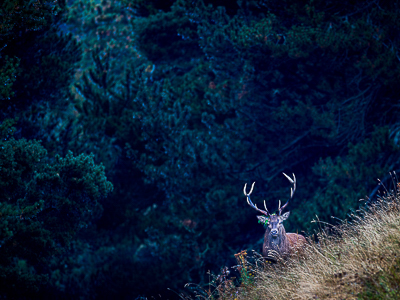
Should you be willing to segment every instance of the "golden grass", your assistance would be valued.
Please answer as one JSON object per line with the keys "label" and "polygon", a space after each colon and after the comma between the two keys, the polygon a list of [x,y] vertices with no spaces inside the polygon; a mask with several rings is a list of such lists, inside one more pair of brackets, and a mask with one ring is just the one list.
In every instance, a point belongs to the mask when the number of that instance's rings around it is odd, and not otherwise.
{"label": "golden grass", "polygon": [[303,255],[292,256],[289,260],[279,262],[275,264],[265,263],[260,256],[252,265],[246,260],[239,263],[242,283],[239,287],[235,287],[232,280],[227,279],[223,282],[216,282],[214,293],[210,292],[200,298],[207,299],[214,299],[216,294],[222,299],[241,300],[258,299],[262,300],[273,299],[400,299],[400,253],[400,196],[397,188],[395,192],[380,200],[366,211],[359,212],[358,215],[353,215],[351,221],[336,227],[321,229],[316,242],[310,239]]}

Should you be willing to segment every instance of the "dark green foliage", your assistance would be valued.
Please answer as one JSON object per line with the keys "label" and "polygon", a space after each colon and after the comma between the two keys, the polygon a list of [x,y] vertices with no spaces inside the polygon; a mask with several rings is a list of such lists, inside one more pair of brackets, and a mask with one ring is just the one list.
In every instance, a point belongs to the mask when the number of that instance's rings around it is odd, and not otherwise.
{"label": "dark green foliage", "polygon": [[[269,208],[275,210],[279,200],[289,197],[289,184],[280,172],[295,173],[298,179],[296,198],[290,203],[291,217],[286,225],[288,231],[309,230],[316,213],[322,221],[331,221],[331,215],[341,218],[359,205],[358,199],[375,193],[376,179],[399,167],[398,148],[399,132],[398,105],[400,64],[398,57],[399,8],[397,2],[375,4],[363,1],[344,3],[329,1],[185,1],[70,1],[68,13],[51,30],[43,24],[40,32],[28,32],[13,40],[3,51],[1,78],[8,82],[0,91],[3,101],[2,118],[19,116],[17,136],[39,138],[54,159],[50,161],[39,142],[21,139],[4,141],[11,153],[11,144],[22,145],[5,159],[4,182],[14,188],[6,191],[16,203],[1,202],[16,221],[24,209],[22,222],[32,222],[44,217],[48,225],[36,224],[40,239],[49,239],[44,258],[60,247],[69,246],[65,256],[52,256],[50,263],[52,272],[37,271],[37,276],[47,276],[48,296],[98,298],[102,296],[125,297],[163,293],[167,287],[179,290],[187,282],[208,282],[206,272],[233,263],[233,253],[246,248],[261,249],[262,229],[242,193],[243,183],[256,181],[255,203],[265,199]],[[20,255],[18,261],[6,261],[11,270],[35,268],[30,256]],[[110,188],[103,173],[114,183],[115,191],[108,199],[103,197]],[[79,63],[80,49],[73,37],[82,43],[83,59]],[[10,239],[15,230],[7,229],[4,234]],[[79,236],[74,235],[80,227],[87,227]],[[96,167],[94,162],[102,162],[107,169]],[[82,154],[75,157],[68,150]]]}
{"label": "dark green foliage", "polygon": [[[69,94],[69,88],[76,64],[80,59],[81,52],[78,43],[69,35],[65,35],[60,32],[60,21],[65,10],[64,1],[36,1],[5,1],[1,8],[4,16],[0,34],[0,39],[3,44],[0,50],[0,67],[2,71],[1,79],[5,81],[0,90],[1,106],[0,120],[19,117],[18,130],[18,135],[30,138],[50,139],[50,137],[57,138],[59,128],[65,128],[69,122],[60,125],[60,119],[66,119],[72,114],[66,101]],[[65,156],[67,149],[62,149]]]}
{"label": "dark green foliage", "polygon": [[[343,157],[339,156],[334,159],[328,157],[319,161],[313,168],[314,174],[320,177],[320,187],[315,190],[314,198],[311,205],[306,203],[306,208],[310,213],[319,215],[320,210],[327,214],[341,219],[345,219],[348,212],[352,209],[357,208],[355,205],[355,200],[366,198],[366,200],[370,200],[368,196],[375,200],[378,184],[377,178],[383,179],[388,178],[388,170],[398,170],[400,161],[398,159],[400,152],[400,147],[394,143],[389,134],[388,128],[377,128],[372,132],[371,137],[355,145],[349,143],[349,150],[346,156]],[[384,182],[385,185],[390,186],[391,182]]]}
{"label": "dark green foliage", "polygon": [[45,26],[51,24],[53,19],[62,8],[64,1],[41,1],[35,0],[31,1],[27,0],[3,0],[0,9],[0,13],[2,17],[0,25],[0,49],[2,50],[10,40],[14,40],[16,36],[21,35],[21,31],[36,31],[41,29]]}
{"label": "dark green foliage", "polygon": [[0,82],[4,83],[0,86],[0,100],[10,99],[10,97],[15,95],[14,91],[12,90],[13,86],[13,84],[19,71],[18,66],[19,68],[19,59],[15,58],[15,59],[6,56],[3,61],[1,70],[0,71]]}
{"label": "dark green foliage", "polygon": [[[62,93],[58,91],[67,91],[75,70],[71,67],[79,60],[80,50],[76,41],[72,39],[71,35],[62,35],[58,33],[56,29],[51,29],[41,36],[26,36],[24,41],[20,41],[15,47],[24,49],[12,49],[16,56],[20,58],[21,62],[20,67],[28,71],[20,74],[15,84],[18,92],[17,97],[21,98],[25,97],[36,100],[41,100],[44,98],[55,101],[57,97],[65,97],[66,92]],[[26,48],[30,48],[27,54]],[[14,44],[9,47],[13,48]],[[32,39],[35,39],[34,43]]]}
{"label": "dark green foliage", "polygon": [[[23,0],[5,0],[0,6],[0,13],[2,17],[0,23],[0,59],[2,74],[2,86],[0,92],[0,99],[10,99],[10,96],[15,96],[11,89],[18,73],[25,75],[25,72],[17,72],[21,61],[20,53],[26,53],[27,43],[24,41],[31,35],[37,36],[36,32],[41,31],[49,27],[63,6],[63,1],[55,2],[47,2]],[[22,63],[28,64],[23,58]],[[35,52],[41,52],[37,48]],[[37,72],[40,68],[32,71]],[[24,71],[30,68],[23,68]],[[22,45],[18,43],[24,42]],[[60,73],[63,71],[61,68]]]}
{"label": "dark green foliage", "polygon": [[[240,122],[233,127],[243,134],[242,143],[248,137],[255,142],[246,154],[250,170],[261,175],[257,181],[264,180],[271,181],[281,171],[288,169],[296,171],[299,179],[299,197],[313,194],[319,185],[312,174],[304,168],[317,162],[318,158],[346,153],[348,142],[360,143],[371,134],[374,125],[388,125],[397,127],[395,119],[397,85],[388,80],[399,80],[392,72],[398,74],[399,62],[392,48],[385,47],[382,39],[388,38],[392,45],[399,43],[396,37],[387,38],[391,32],[398,30],[395,10],[398,4],[389,5],[386,10],[371,8],[360,2],[355,5],[363,14],[356,13],[349,17],[340,17],[353,8],[345,6],[339,8],[332,3],[321,2],[297,3],[290,1],[282,3],[265,2],[256,9],[251,2],[242,2],[242,9],[236,16],[228,17],[222,8],[208,9],[200,3],[194,11],[195,20],[200,23],[199,30],[200,42],[219,77],[229,79],[236,78],[242,85],[233,86],[236,90],[235,102],[229,104],[239,116],[247,121],[246,129],[240,130]],[[300,228],[308,228],[307,222],[316,210],[306,210],[309,214],[304,215],[304,210],[293,214],[292,224],[301,223]],[[357,206],[351,195],[347,194],[348,202],[344,209],[328,201],[323,204],[335,209],[335,215],[345,216],[349,208]],[[329,210],[320,210],[317,215],[324,214],[323,219],[330,218]],[[339,9],[335,16],[324,11]],[[291,208],[304,207],[298,202],[294,202]],[[397,165],[389,163],[384,172]],[[364,174],[363,181],[371,175]],[[223,106],[217,97],[219,107]],[[310,207],[316,205],[310,201]],[[250,16],[248,10],[254,11]],[[260,153],[264,153],[260,161]],[[359,190],[353,192],[365,193]]]}
{"label": "dark green foliage", "polygon": [[[76,75],[78,77],[88,68],[93,66],[93,62],[92,57],[94,53],[107,52],[111,58],[118,58],[118,60],[123,61],[134,58],[139,57],[139,55],[133,44],[133,29],[130,23],[132,16],[126,8],[120,1],[100,1],[100,3],[83,1],[75,1],[69,8],[68,14],[66,15],[67,21],[63,26],[76,37],[76,39],[82,43],[83,57]],[[123,74],[122,69],[118,66],[114,67],[111,73],[115,76]]]}
{"label": "dark green foliage", "polygon": [[[310,220],[317,214],[321,220],[330,221],[331,214],[341,218],[359,205],[358,199],[370,193],[375,187],[374,179],[398,167],[396,141],[398,124],[397,87],[399,64],[396,54],[398,24],[396,3],[379,8],[361,2],[350,5],[319,1],[308,2],[284,1],[245,1],[217,8],[201,1],[181,1],[162,11],[140,10],[137,0],[119,17],[121,7],[111,2],[103,2],[85,20],[102,19],[101,23],[85,22],[88,32],[105,32],[84,40],[90,50],[93,68],[86,70],[75,85],[77,93],[75,105],[78,114],[67,146],[77,152],[94,152],[96,160],[105,162],[116,186],[116,195],[103,201],[108,213],[99,220],[98,225],[114,232],[112,243],[99,238],[92,242],[99,249],[108,249],[112,244],[121,256],[126,248],[135,253],[133,260],[124,259],[126,265],[132,266],[132,285],[136,282],[151,294],[169,287],[179,289],[187,281],[206,282],[205,272],[209,269],[217,270],[226,263],[235,251],[246,248],[260,249],[258,242],[262,237],[262,226],[258,232],[256,214],[246,203],[241,191],[245,182],[256,181],[255,202],[266,198],[267,206],[274,210],[280,200],[289,196],[289,185],[280,172],[294,172],[298,179],[297,198],[290,204],[291,218],[287,225],[289,231],[311,230]],[[117,291],[126,289],[118,274],[101,268],[93,263],[92,274],[106,274]],[[133,44],[140,55],[126,55],[123,45],[130,49]],[[126,270],[119,260],[111,264],[117,270]],[[134,35],[124,35],[123,28],[134,31]],[[347,169],[352,169],[351,180],[347,180]],[[64,281],[73,276],[65,270]],[[129,287],[131,295],[139,292]]]}
{"label": "dark green foliage", "polygon": [[191,22],[190,18],[180,6],[175,5],[170,12],[161,12],[150,16],[146,18],[137,18],[133,24],[135,39],[135,43],[138,50],[149,60],[156,64],[165,63],[187,63],[187,57],[194,59],[199,57],[201,53],[197,40],[196,29],[196,25]]}
{"label": "dark green foliage", "polygon": [[176,1],[172,0],[122,0],[121,3],[128,7],[129,10],[133,12],[138,16],[146,17],[150,15],[156,14],[161,11],[170,11],[172,4]]}
{"label": "dark green foliage", "polygon": [[17,140],[12,137],[14,129],[12,121],[8,120],[1,125],[0,160],[0,257],[1,295],[8,297],[29,297],[46,289],[51,271],[49,267],[49,258],[61,255],[79,230],[89,224],[101,214],[102,208],[98,201],[106,196],[112,189],[112,184],[105,179],[103,167],[95,165],[91,156],[81,155],[74,157],[71,152],[64,158],[57,156],[53,162],[47,158],[47,151],[36,141],[30,141],[23,139]]}

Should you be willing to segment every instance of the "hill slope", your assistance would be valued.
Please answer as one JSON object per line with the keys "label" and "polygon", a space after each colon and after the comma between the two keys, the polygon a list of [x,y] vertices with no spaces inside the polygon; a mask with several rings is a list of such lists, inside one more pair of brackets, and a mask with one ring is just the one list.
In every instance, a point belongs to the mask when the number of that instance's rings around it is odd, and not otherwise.
{"label": "hill slope", "polygon": [[353,215],[351,220],[335,227],[325,224],[317,235],[310,239],[304,255],[274,264],[265,263],[257,254],[253,263],[244,250],[236,256],[239,264],[235,267],[240,274],[240,287],[234,286],[234,279],[228,277],[227,269],[212,281],[213,288],[203,294],[204,299],[212,299],[219,294],[219,299],[358,299],[400,299],[400,198],[399,183],[395,189],[380,199],[366,210]]}

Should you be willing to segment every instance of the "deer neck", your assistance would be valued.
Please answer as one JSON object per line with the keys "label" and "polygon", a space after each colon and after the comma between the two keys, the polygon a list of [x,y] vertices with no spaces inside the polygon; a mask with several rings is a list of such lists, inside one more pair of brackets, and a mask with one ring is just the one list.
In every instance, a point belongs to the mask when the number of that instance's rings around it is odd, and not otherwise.
{"label": "deer neck", "polygon": [[266,230],[264,240],[264,248],[266,251],[270,250],[274,250],[282,254],[288,251],[289,243],[288,238],[287,240],[286,232],[283,226],[281,226],[278,232],[278,235],[274,236],[271,234],[271,230],[269,229]]}

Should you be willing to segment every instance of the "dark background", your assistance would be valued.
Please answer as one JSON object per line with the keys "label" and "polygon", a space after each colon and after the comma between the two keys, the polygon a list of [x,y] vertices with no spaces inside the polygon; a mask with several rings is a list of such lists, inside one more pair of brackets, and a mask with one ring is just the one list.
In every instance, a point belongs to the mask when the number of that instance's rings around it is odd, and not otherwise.
{"label": "dark background", "polygon": [[53,1],[5,0],[0,7],[0,145],[0,295],[3,299],[72,298],[99,299],[177,298],[187,282],[206,288],[209,281],[208,271],[217,275],[223,267],[235,265],[234,254],[245,249],[261,251],[263,229],[243,194],[243,184],[256,182],[252,198],[260,207],[264,198],[271,212],[277,209],[279,199],[287,201],[291,186],[281,173],[297,174],[297,194],[289,205],[290,217],[285,223],[286,230],[311,235],[317,227],[314,218],[334,224],[377,198],[378,177],[390,188],[389,172],[400,168],[400,120],[399,116],[400,58],[399,48],[400,12],[399,1],[296,1],[292,0],[228,1],[151,0]]}

